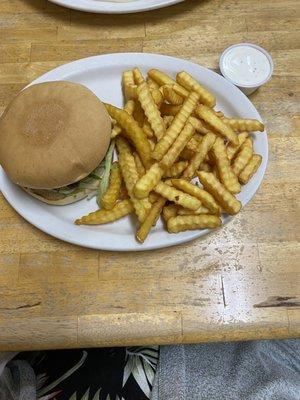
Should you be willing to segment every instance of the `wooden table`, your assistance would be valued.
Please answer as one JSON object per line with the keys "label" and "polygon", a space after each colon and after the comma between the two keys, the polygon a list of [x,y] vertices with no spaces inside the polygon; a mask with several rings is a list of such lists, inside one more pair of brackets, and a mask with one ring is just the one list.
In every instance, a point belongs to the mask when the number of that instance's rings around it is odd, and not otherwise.
{"label": "wooden table", "polygon": [[88,250],[61,242],[39,231],[20,218],[4,199],[0,197],[0,350],[55,348],[200,342],[226,340],[295,337],[300,334],[299,253],[299,74],[299,0],[233,0],[187,1],[172,7],[146,13],[119,16],[95,15],[67,10],[42,0],[0,0],[0,106],[2,111],[15,94],[31,80],[56,66],[75,59],[103,53],[130,51],[156,52],[185,58],[217,70],[219,55],[224,48],[236,42],[254,42],[268,49],[276,62],[273,80],[250,97],[267,124],[270,150],[269,164],[263,184],[250,204],[224,228],[202,239],[164,250],[138,253],[118,253]]}

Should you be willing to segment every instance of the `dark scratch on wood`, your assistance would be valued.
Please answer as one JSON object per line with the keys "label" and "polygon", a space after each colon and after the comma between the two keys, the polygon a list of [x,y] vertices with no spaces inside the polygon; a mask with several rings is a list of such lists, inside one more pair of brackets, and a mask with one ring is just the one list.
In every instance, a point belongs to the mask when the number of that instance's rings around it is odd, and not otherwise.
{"label": "dark scratch on wood", "polygon": [[276,296],[272,296],[267,299],[267,300],[260,303],[254,305],[253,307],[256,308],[275,307],[299,307],[300,305],[300,301],[296,298],[298,297],[288,297]]}
{"label": "dark scratch on wood", "polygon": [[221,275],[221,284],[222,296],[224,307],[225,307],[227,306],[226,301],[225,292],[223,278]]}
{"label": "dark scratch on wood", "polygon": [[37,303],[30,304],[26,304],[15,307],[0,307],[0,310],[16,310],[29,308],[33,308],[41,305],[41,302],[35,302]]}

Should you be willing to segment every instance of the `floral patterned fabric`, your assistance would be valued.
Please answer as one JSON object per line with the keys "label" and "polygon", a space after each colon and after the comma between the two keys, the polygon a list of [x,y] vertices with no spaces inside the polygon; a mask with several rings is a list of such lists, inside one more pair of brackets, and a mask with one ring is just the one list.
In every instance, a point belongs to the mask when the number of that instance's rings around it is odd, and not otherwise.
{"label": "floral patterned fabric", "polygon": [[37,399],[44,400],[148,400],[150,396],[157,365],[159,351],[157,346],[149,346],[145,347],[109,348],[92,349],[65,350],[25,353],[19,354],[16,358],[25,360],[31,365],[35,373],[37,381]]}

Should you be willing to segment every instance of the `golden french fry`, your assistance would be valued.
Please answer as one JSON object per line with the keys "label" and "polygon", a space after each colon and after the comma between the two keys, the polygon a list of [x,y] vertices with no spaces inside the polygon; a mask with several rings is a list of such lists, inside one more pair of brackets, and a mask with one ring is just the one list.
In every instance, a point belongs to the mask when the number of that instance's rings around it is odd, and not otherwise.
{"label": "golden french fry", "polygon": [[220,118],[223,119],[224,117],[224,113],[220,111],[215,111],[214,109],[215,114]]}
{"label": "golden french fry", "polygon": [[216,103],[215,97],[205,88],[196,81],[191,75],[184,71],[181,72],[176,75],[176,81],[185,88],[190,91],[194,91],[194,92],[198,93],[200,102],[210,107],[214,107]]}
{"label": "golden french fry", "polygon": [[223,122],[224,122],[234,130],[237,132],[241,132],[245,131],[247,132],[264,131],[264,124],[261,122],[257,120],[253,119],[249,119],[231,118],[223,118]]}
{"label": "golden french fry", "polygon": [[195,152],[186,148],[184,148],[182,152],[181,152],[179,157],[180,159],[189,161],[194,157],[195,153]]}
{"label": "golden french fry", "polygon": [[172,85],[166,85],[162,86],[162,91],[164,99],[170,104],[175,105],[180,105],[184,102],[184,98],[176,93],[174,90]]}
{"label": "golden french fry", "polygon": [[187,179],[191,179],[194,175],[196,170],[199,168],[200,164],[204,161],[207,154],[212,147],[216,139],[216,135],[212,133],[207,133],[203,138],[199,145],[198,150],[198,151],[194,153],[187,168],[186,169],[183,174],[183,177]]}
{"label": "golden french fry", "polygon": [[159,197],[160,199],[160,195],[155,192],[154,193],[153,191],[149,193],[149,198],[148,196],[150,203],[154,204],[152,203],[155,203],[158,199]]}
{"label": "golden french fry", "polygon": [[120,194],[119,196],[120,200],[128,199],[129,197],[127,189],[123,179],[121,175],[122,181],[122,182],[120,190]]}
{"label": "golden french fry", "polygon": [[162,196],[171,201],[186,208],[193,210],[195,210],[201,206],[201,202],[196,198],[177,189],[163,182],[159,182],[155,188],[154,190]]}
{"label": "golden french fry", "polygon": [[132,115],[134,119],[138,124],[142,128],[146,119],[146,117],[142,108],[139,101],[137,100],[135,100],[135,106],[134,111]]}
{"label": "golden french fry", "polygon": [[137,92],[139,101],[142,107],[150,125],[154,133],[158,140],[164,136],[166,130],[164,124],[163,120],[150,92],[147,83],[144,83],[138,86],[138,90]]}
{"label": "golden french fry", "polygon": [[149,136],[148,140],[152,151],[154,150],[156,142],[154,141],[154,137],[150,138]]}
{"label": "golden french fry", "polygon": [[241,145],[244,143],[248,136],[248,132],[243,132],[238,135],[238,139],[239,143],[238,145],[229,144],[227,147],[227,156],[230,161],[234,158],[235,155],[238,151]]}
{"label": "golden french fry", "polygon": [[227,213],[231,215],[237,214],[241,208],[241,204],[222,184],[214,175],[215,174],[203,171],[197,171],[197,175],[205,190],[210,193]]}
{"label": "golden french fry", "polygon": [[121,186],[122,180],[120,171],[119,166],[117,162],[114,162],[112,165],[110,175],[110,179],[108,188],[104,195],[102,197],[100,203],[101,203],[101,207],[107,210],[109,210],[113,208],[119,197],[120,193]]}
{"label": "golden french fry", "polygon": [[163,118],[166,129],[170,126],[174,118],[173,116],[164,116]]}
{"label": "golden french fry", "polygon": [[154,137],[154,133],[147,119],[146,120],[145,118],[144,123],[142,127],[147,137],[150,138]]}
{"label": "golden french fry", "polygon": [[190,120],[190,123],[194,126],[195,130],[203,135],[208,134],[206,133],[211,133],[212,131],[207,125],[204,121],[198,119],[198,118],[191,116],[189,120]]}
{"label": "golden french fry", "polygon": [[151,166],[146,172],[136,183],[134,189],[134,193],[136,197],[141,199],[147,197],[161,179],[163,175],[163,171],[164,172],[162,168],[158,163],[155,163],[151,165]]}
{"label": "golden french fry", "polygon": [[74,221],[76,225],[83,225],[81,224],[90,225],[95,225],[104,224],[118,220],[124,216],[133,212],[133,206],[130,200],[126,199],[119,202],[110,210],[101,209],[91,213]]}
{"label": "golden french fry", "polygon": [[126,103],[125,102],[124,109],[129,115],[133,115],[134,110],[136,105],[135,101],[131,99],[132,100],[128,100]]}
{"label": "golden french fry", "polygon": [[179,207],[177,214],[180,215],[192,215],[207,214],[211,214],[210,210],[204,206],[202,205],[196,210],[191,210],[181,207]]}
{"label": "golden french fry", "polygon": [[179,85],[176,81],[172,86],[174,91],[180,96],[184,98],[188,97],[188,96],[190,92],[190,91],[186,89],[183,86]]}
{"label": "golden french fry", "polygon": [[258,169],[261,164],[262,160],[262,158],[260,155],[256,154],[254,154],[246,166],[242,171],[239,176],[239,179],[241,183],[246,184],[251,179],[254,174]]}
{"label": "golden french fry", "polygon": [[154,150],[152,153],[152,157],[159,161],[167,152],[178,136],[185,125],[189,117],[195,108],[199,97],[196,93],[192,92],[186,99],[180,110],[172,122],[170,126],[167,130],[164,136],[160,139],[156,145]]}
{"label": "golden french fry", "polygon": [[170,204],[163,207],[162,215],[164,219],[166,222],[172,217],[176,216],[177,214],[178,206],[175,204]]}
{"label": "golden french fry", "polygon": [[216,228],[221,226],[221,220],[218,216],[214,215],[178,215],[180,216],[171,217],[167,222],[167,229],[169,233],[177,233],[183,231],[189,230],[208,229]]}
{"label": "golden french fry", "polygon": [[165,178],[171,178],[179,176],[184,170],[187,167],[188,163],[187,161],[180,161],[176,163],[175,163],[170,167],[166,169],[165,170],[163,176]]}
{"label": "golden french fry", "polygon": [[143,164],[147,169],[151,164],[151,148],[148,140],[143,130],[134,119],[134,118],[125,111],[108,104],[105,104],[106,108],[111,117],[115,119],[122,128],[125,136],[133,143],[141,159]]}
{"label": "golden french fry", "polygon": [[243,144],[242,144],[238,153],[234,160],[232,165],[232,169],[236,176],[240,176],[239,175],[249,162],[252,157],[253,153],[253,149],[252,140],[251,138],[247,138]]}
{"label": "golden french fry", "polygon": [[138,174],[139,178],[140,178],[144,175],[146,171],[143,165],[139,156],[135,151],[133,154],[135,161],[136,167]]}
{"label": "golden french fry", "polygon": [[231,167],[227,156],[227,152],[226,147],[222,138],[218,137],[215,142],[211,150],[217,167],[219,177],[221,181],[228,191],[235,194],[241,192],[241,187],[236,176]]}
{"label": "golden french fry", "polygon": [[137,85],[135,85],[133,73],[132,71],[124,71],[122,77],[122,84],[125,97],[126,100],[132,99],[136,98],[137,94],[136,95]]}
{"label": "golden french fry", "polygon": [[160,86],[159,84],[148,76],[146,80],[148,85],[151,90],[154,89],[158,89],[159,91]]}
{"label": "golden french fry", "polygon": [[137,68],[134,68],[132,72],[133,72],[134,82],[137,86],[138,86],[143,83],[145,82],[144,78],[139,68],[135,67]]}
{"label": "golden french fry", "polygon": [[160,108],[161,115],[166,116],[176,116],[181,109],[182,106],[178,105],[171,105],[166,103],[162,103],[161,107]]}
{"label": "golden french fry", "polygon": [[[199,147],[200,142],[201,142],[203,137],[201,135],[195,133],[191,138],[186,145],[186,148],[193,151],[193,152],[197,152]],[[197,136],[199,135],[199,137]],[[199,139],[200,137],[200,141]]]}
{"label": "golden french fry", "polygon": [[166,74],[159,70],[155,69],[152,69],[148,71],[148,76],[153,80],[159,84],[159,86],[162,86],[168,84],[172,84],[176,83],[175,81]]}
{"label": "golden french fry", "polygon": [[[165,169],[169,168],[177,159],[182,151],[193,135],[194,133],[194,129],[192,125],[188,121],[183,128],[180,133],[175,140],[161,160],[160,165]],[[157,147],[155,147],[154,152],[156,148]]]}
{"label": "golden french fry", "polygon": [[156,104],[159,109],[163,101],[163,96],[159,89],[150,89],[151,94],[155,104]]}
{"label": "golden french fry", "polygon": [[116,140],[118,155],[119,164],[126,187],[134,208],[136,214],[140,222],[144,220],[151,207],[151,204],[147,198],[141,200],[136,198],[134,194],[134,187],[139,178],[138,173],[136,167],[135,160],[132,154],[129,146],[125,139],[120,136]]}
{"label": "golden french fry", "polygon": [[232,143],[236,145],[238,145],[238,137],[234,130],[215,114],[213,110],[208,107],[204,105],[201,105],[196,108],[196,112],[198,116],[208,123],[210,125],[220,134],[227,139]]}
{"label": "golden french fry", "polygon": [[[125,104],[124,109],[128,114],[132,115],[134,110],[135,104],[134,100],[128,100]],[[122,130],[122,129],[118,123],[116,122],[115,121],[111,134],[111,138],[113,138],[120,134]]]}
{"label": "golden french fry", "polygon": [[174,187],[187,193],[199,199],[207,209],[209,209],[211,214],[219,214],[221,210],[219,206],[216,202],[214,198],[210,193],[187,181],[183,179],[172,179],[172,183]]}
{"label": "golden french fry", "polygon": [[166,198],[160,197],[152,206],[147,216],[141,225],[136,234],[136,238],[139,242],[143,243],[147,237],[151,229],[156,223],[166,202]]}

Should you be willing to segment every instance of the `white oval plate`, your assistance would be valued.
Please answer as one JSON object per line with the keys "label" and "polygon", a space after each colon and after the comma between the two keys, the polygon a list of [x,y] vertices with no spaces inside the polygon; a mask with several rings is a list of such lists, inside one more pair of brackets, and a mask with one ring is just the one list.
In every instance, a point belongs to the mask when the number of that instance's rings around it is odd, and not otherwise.
{"label": "white oval plate", "polygon": [[[122,106],[123,102],[121,87],[121,76],[123,71],[138,66],[145,73],[152,68],[158,68],[175,77],[177,71],[185,70],[190,73],[216,95],[217,101],[217,109],[223,111],[226,115],[244,118],[262,119],[250,100],[237,88],[221,76],[214,72],[191,62],[176,58],[153,54],[135,53],[122,53],[91,57],[66,64],[55,69],[35,80],[32,84],[48,81],[65,80],[80,83],[91,89],[102,101],[111,103],[117,106]],[[208,230],[189,231],[176,234],[168,234],[165,230],[160,220],[143,245],[136,242],[134,234],[136,229],[136,223],[133,218],[127,217],[113,223],[97,226],[76,226],[73,221],[77,218],[97,209],[95,199],[82,201],[68,206],[51,206],[36,200],[10,181],[2,169],[0,167],[0,189],[7,200],[17,212],[29,222],[43,231],[57,238],[79,245],[92,248],[117,251],[146,250],[166,247],[186,242],[208,233]],[[237,197],[245,207],[257,190],[263,178],[267,163],[268,153],[267,134],[263,132],[254,136],[254,151],[262,155],[263,161],[258,171]],[[231,218],[226,215],[223,219],[225,224]]]}
{"label": "white oval plate", "polygon": [[117,14],[126,13],[132,13],[152,10],[168,6],[184,1],[185,0],[135,0],[118,2],[111,0],[112,1],[92,0],[50,0],[52,2],[65,7],[82,11],[97,13]]}

